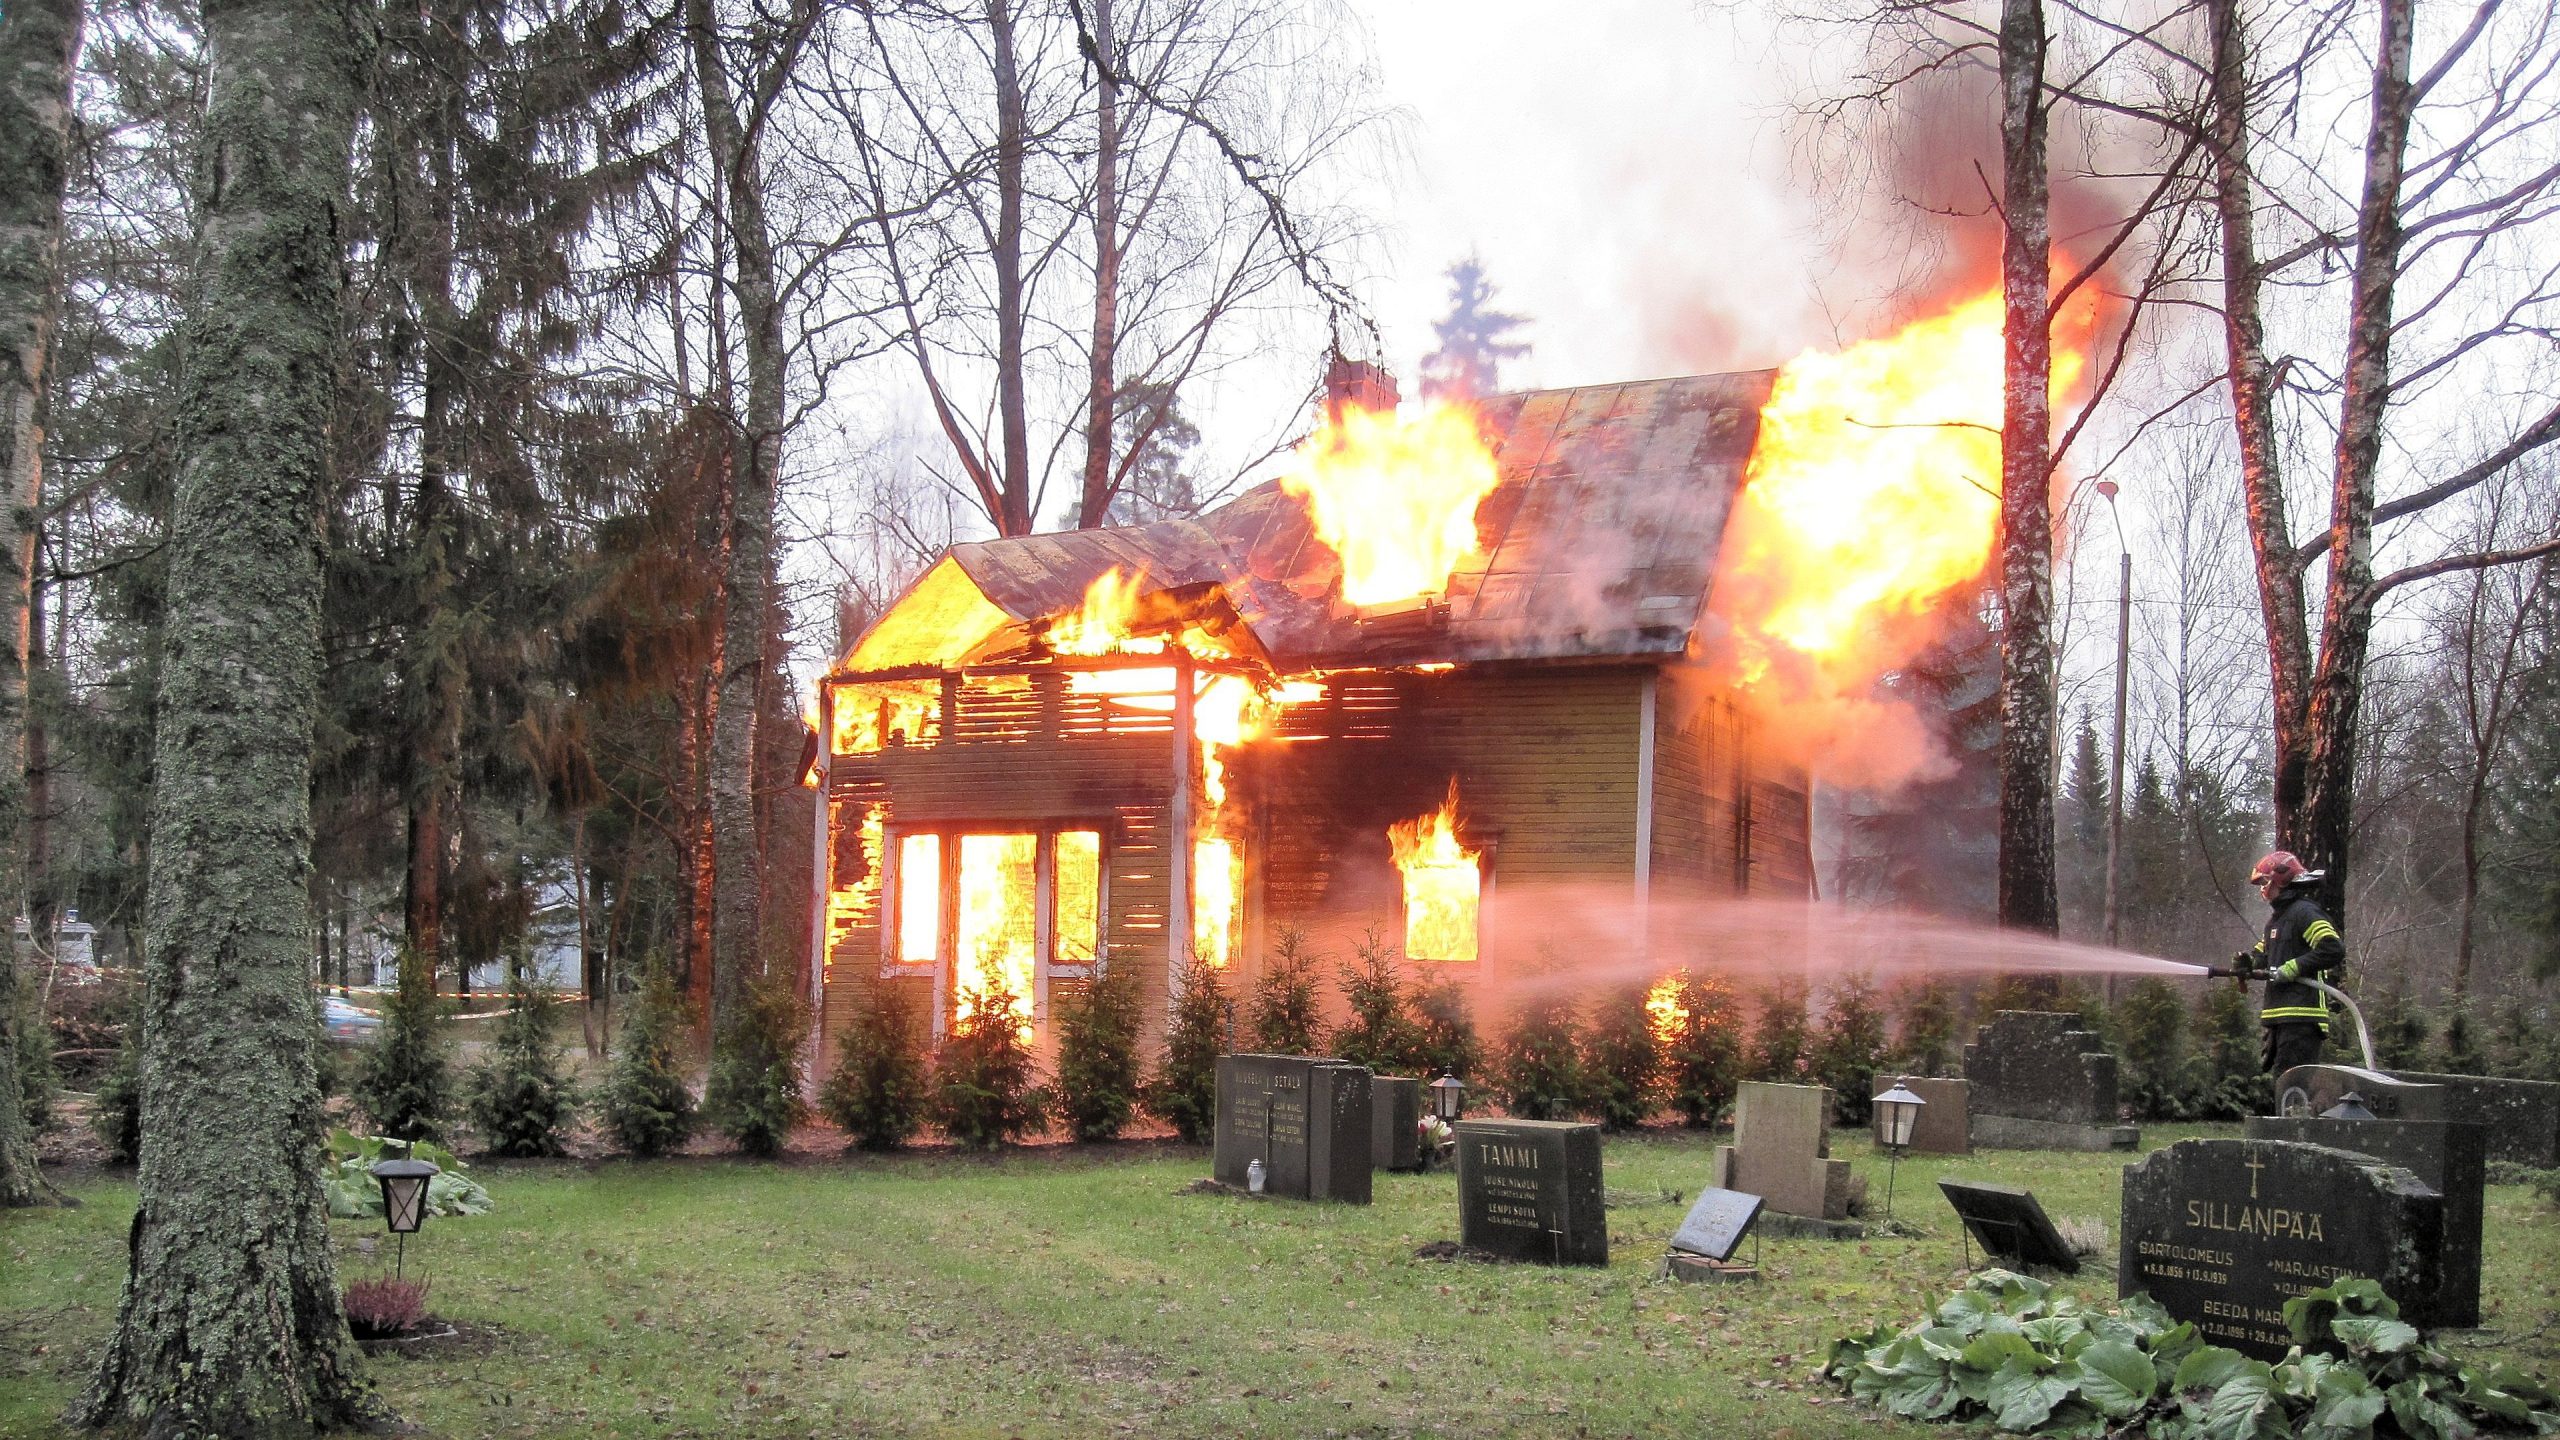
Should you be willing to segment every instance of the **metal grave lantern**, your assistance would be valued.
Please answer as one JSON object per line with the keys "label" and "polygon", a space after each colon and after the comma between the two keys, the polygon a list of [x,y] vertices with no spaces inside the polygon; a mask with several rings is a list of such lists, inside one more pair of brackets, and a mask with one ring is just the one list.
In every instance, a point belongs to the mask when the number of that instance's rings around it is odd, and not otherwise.
{"label": "metal grave lantern", "polygon": [[378,1161],[369,1171],[381,1186],[387,1230],[400,1238],[395,1273],[399,1273],[405,1262],[405,1235],[420,1230],[427,1211],[427,1194],[431,1179],[442,1171],[434,1164],[412,1158]]}
{"label": "metal grave lantern", "polygon": [[1462,1117],[1463,1097],[1468,1087],[1452,1073],[1445,1073],[1430,1084],[1432,1112],[1436,1118],[1446,1123],[1453,1124]]}
{"label": "metal grave lantern", "polygon": [[1899,1157],[1912,1141],[1920,1109],[1928,1102],[1898,1081],[1890,1090],[1873,1098],[1873,1105],[1881,1112],[1883,1136],[1890,1155],[1886,1219],[1891,1220],[1894,1183],[1898,1173]]}
{"label": "metal grave lantern", "polygon": [[2359,1092],[2349,1091],[2332,1107],[2320,1113],[2320,1118],[2330,1120],[2370,1120],[2378,1117],[2367,1106],[2363,1097]]}

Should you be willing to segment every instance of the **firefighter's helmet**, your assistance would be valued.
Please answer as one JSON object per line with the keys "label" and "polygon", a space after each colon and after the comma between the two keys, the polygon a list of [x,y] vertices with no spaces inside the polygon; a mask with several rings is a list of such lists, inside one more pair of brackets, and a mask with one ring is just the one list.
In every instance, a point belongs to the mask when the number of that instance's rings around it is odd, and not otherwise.
{"label": "firefighter's helmet", "polygon": [[2250,883],[2264,895],[2270,896],[2308,873],[2300,859],[2291,852],[2279,850],[2269,853],[2257,862],[2250,876]]}

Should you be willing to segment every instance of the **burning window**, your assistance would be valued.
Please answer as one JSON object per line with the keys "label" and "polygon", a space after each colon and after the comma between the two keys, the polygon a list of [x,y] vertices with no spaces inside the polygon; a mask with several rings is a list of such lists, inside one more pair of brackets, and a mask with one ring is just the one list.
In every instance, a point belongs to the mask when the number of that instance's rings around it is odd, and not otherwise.
{"label": "burning window", "polygon": [[1393,860],[1401,876],[1405,918],[1405,954],[1410,960],[1475,961],[1479,956],[1478,929],[1481,882],[1480,851],[1464,848],[1459,841],[1456,821],[1457,793],[1453,782],[1447,801],[1436,812],[1388,827]]}
{"label": "burning window", "polygon": [[1019,1017],[1028,1022],[1034,1004],[1036,932],[1036,837],[1030,834],[971,834],[959,836],[957,889],[958,905],[953,974],[957,1021],[965,1026],[972,1017],[972,998],[1001,986]]}
{"label": "burning window", "polygon": [[1226,838],[1213,837],[1199,840],[1194,846],[1191,882],[1193,893],[1193,953],[1196,960],[1212,968],[1227,969],[1237,949],[1242,860],[1236,846]]}
{"label": "burning window", "polygon": [[895,958],[901,964],[928,965],[939,960],[941,936],[941,837],[933,832],[904,835],[899,844],[897,898],[898,919]]}
{"label": "burning window", "polygon": [[1099,952],[1101,935],[1101,835],[1095,830],[1060,831],[1054,838],[1053,884],[1054,908],[1052,963],[1057,966],[1091,966]]}
{"label": "burning window", "polygon": [[1044,957],[1049,968],[1086,972],[1102,952],[1105,885],[1102,834],[1096,829],[1049,832],[908,833],[897,840],[895,961],[906,966],[948,965],[955,1021],[969,1022],[975,995],[999,984],[1012,998],[1011,1008],[1028,1027],[1039,995],[1037,967]]}

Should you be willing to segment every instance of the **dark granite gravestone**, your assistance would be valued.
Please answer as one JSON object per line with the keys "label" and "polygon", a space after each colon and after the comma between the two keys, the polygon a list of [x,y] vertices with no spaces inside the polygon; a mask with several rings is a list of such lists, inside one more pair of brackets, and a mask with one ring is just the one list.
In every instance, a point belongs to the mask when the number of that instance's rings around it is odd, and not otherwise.
{"label": "dark granite gravestone", "polygon": [[2441,1286],[2444,1198],[2408,1171],[2347,1150],[2270,1140],[2189,1139],[2154,1152],[2124,1171],[2118,1293],[2147,1292],[2175,1318],[2194,1322],[2207,1339],[2264,1359],[2279,1359],[2292,1343],[2281,1310],[2285,1302],[2350,1275],[2375,1280],[2414,1323],[2422,1323]]}
{"label": "dark granite gravestone", "polygon": [[1424,1084],[1419,1078],[1376,1076],[1372,1083],[1373,1138],[1372,1163],[1378,1170],[1411,1171],[1423,1168],[1423,1156],[1416,1131],[1422,1114]]}
{"label": "dark granite gravestone", "polygon": [[2560,1167],[2560,1083],[2502,1078],[2398,1071],[2400,1080],[2441,1087],[2445,1093],[2445,1118],[2481,1124],[2487,1135],[2487,1159],[2546,1169]]}
{"label": "dark granite gravestone", "polygon": [[[1967,1080],[1941,1077],[1889,1076],[1878,1074],[1873,1081],[1874,1095],[1882,1095],[1899,1083],[1926,1102],[1916,1118],[1908,1151],[1914,1154],[1970,1154],[1970,1086]],[[1881,1146],[1886,1113],[1880,1108],[1873,1110],[1872,1125],[1877,1143]]]}
{"label": "dark granite gravestone", "polygon": [[2030,1191],[2005,1186],[1940,1178],[1938,1184],[1965,1227],[1988,1256],[2021,1265],[2038,1265],[2076,1274],[2080,1263]]}
{"label": "dark granite gravestone", "polygon": [[1462,1245],[1493,1254],[1540,1263],[1606,1265],[1608,1240],[1602,1181],[1600,1130],[1595,1124],[1514,1120],[1468,1120],[1455,1126]]}
{"label": "dark granite gravestone", "polygon": [[2479,1325],[2486,1138],[2483,1125],[2458,1121],[2392,1120],[2342,1120],[2254,1117],[2247,1122],[2247,1138],[2319,1144],[2365,1154],[2406,1169],[2445,1198],[2440,1287],[2426,1312],[2432,1324],[2460,1327]]}
{"label": "dark granite gravestone", "polygon": [[1670,1243],[1673,1250],[1704,1256],[1719,1261],[1729,1260],[1760,1214],[1764,1203],[1762,1197],[1731,1190],[1712,1188],[1702,1191]]}
{"label": "dark granite gravestone", "polygon": [[1370,1148],[1373,1143],[1367,1069],[1337,1061],[1284,1056],[1230,1055],[1219,1057],[1213,1139],[1213,1176],[1222,1183],[1245,1189],[1252,1160],[1264,1162],[1266,1194],[1369,1203]]}
{"label": "dark granite gravestone", "polygon": [[1969,1086],[1970,1144],[1985,1148],[2095,1150],[2139,1148],[2139,1130],[2118,1123],[2117,1063],[2096,1034],[2082,1028],[2077,1014],[2000,1010],[1965,1049],[1964,1070]]}
{"label": "dark granite gravestone", "polygon": [[2277,1078],[2276,1087],[2279,1114],[2313,1117],[2334,1107],[2350,1094],[2357,1096],[2368,1111],[2380,1118],[2404,1120],[2441,1120],[2452,1118],[2447,1111],[2447,1092],[2435,1085],[2417,1084],[2386,1073],[2344,1065],[2315,1064],[2293,1067]]}

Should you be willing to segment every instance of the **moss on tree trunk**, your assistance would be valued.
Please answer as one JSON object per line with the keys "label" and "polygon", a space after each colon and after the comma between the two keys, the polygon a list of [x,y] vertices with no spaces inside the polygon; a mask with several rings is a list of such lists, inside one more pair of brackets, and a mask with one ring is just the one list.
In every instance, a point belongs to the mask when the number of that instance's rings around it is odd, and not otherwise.
{"label": "moss on tree trunk", "polygon": [[320,1097],[315,1068],[317,1026],[308,973],[309,768],[318,689],[319,536],[341,321],[345,188],[368,16],[334,0],[205,0],[203,15],[209,82],[196,179],[199,230],[176,423],[181,466],[171,530],[164,668],[159,703],[145,973],[139,1193],[117,1326],[71,1419],[93,1425],[131,1424],[151,1435],[285,1436],[366,1419],[377,1409],[355,1372],[316,1174]]}

